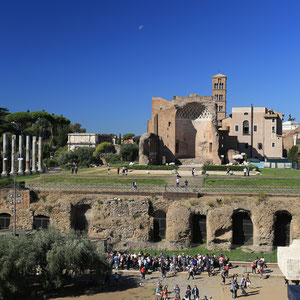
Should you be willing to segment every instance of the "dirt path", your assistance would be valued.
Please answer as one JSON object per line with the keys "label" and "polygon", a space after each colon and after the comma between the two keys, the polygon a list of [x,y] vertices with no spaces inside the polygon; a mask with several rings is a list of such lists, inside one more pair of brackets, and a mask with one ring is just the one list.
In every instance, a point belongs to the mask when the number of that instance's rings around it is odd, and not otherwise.
{"label": "dirt path", "polygon": [[[76,297],[50,298],[57,300],[69,300],[73,299],[84,300],[140,300],[144,299],[155,300],[154,291],[157,282],[160,278],[159,275],[149,275],[145,281],[141,281],[140,276],[136,276],[129,280],[135,280],[134,287],[127,287],[131,285],[125,275],[117,284],[113,283],[111,287],[102,292],[91,295],[88,294]],[[212,296],[214,300],[228,300],[232,299],[228,284],[224,285],[221,285],[221,281],[219,276],[212,277],[202,276],[198,276],[193,280],[188,281],[185,275],[180,275],[173,277],[168,277],[162,281],[162,285],[167,285],[170,292],[176,284],[179,284],[182,298],[186,288],[189,283],[192,286],[197,285],[200,291],[200,299],[204,299],[204,296]],[[248,294],[247,299],[260,300],[287,300],[287,294],[286,287],[282,278],[273,277],[261,280],[257,277],[251,277],[252,284],[250,289],[247,290]],[[169,299],[173,299],[175,293],[170,293]],[[240,290],[239,288],[238,293],[239,298],[243,298]]]}

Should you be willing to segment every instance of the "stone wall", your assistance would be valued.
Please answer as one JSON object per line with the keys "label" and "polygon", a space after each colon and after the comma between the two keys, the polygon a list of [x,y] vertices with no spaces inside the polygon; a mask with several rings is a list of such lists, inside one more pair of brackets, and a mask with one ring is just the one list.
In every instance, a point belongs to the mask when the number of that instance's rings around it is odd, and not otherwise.
{"label": "stone wall", "polygon": [[[87,231],[89,237],[106,239],[110,248],[119,249],[183,249],[192,246],[193,226],[193,216],[198,215],[206,216],[206,241],[208,249],[229,249],[233,247],[232,240],[233,236],[232,217],[234,213],[247,212],[253,224],[253,239],[247,247],[257,251],[271,251],[273,247],[275,216],[277,212],[286,212],[291,216],[290,231],[290,243],[293,239],[300,238],[300,216],[299,197],[291,197],[227,196],[204,196],[199,198],[185,199],[164,199],[159,196],[134,196],[134,198],[97,194],[89,194],[45,192],[22,190],[21,195],[22,202],[17,207],[17,228],[31,230],[34,216],[41,215],[50,217],[50,224],[63,232],[67,232],[73,228]],[[154,216],[157,209],[166,212],[166,230],[165,239],[158,242],[153,242],[154,228]],[[0,192],[0,215],[6,213],[11,215],[10,229],[13,225],[13,217],[12,206],[9,202],[9,194],[13,191],[3,188]]]}

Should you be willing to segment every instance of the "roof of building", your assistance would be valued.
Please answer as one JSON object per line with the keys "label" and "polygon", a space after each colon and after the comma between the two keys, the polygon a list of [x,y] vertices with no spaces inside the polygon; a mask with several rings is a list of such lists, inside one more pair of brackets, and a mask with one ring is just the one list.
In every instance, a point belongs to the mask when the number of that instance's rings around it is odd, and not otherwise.
{"label": "roof of building", "polygon": [[217,74],[211,77],[213,78],[217,78],[226,77],[227,79],[227,76],[220,73]]}

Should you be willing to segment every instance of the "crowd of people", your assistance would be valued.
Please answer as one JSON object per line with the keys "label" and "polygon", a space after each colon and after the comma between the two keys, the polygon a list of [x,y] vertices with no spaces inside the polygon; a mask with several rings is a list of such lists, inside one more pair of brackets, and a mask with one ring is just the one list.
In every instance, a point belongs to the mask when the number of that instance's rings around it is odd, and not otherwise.
{"label": "crowd of people", "polygon": [[[229,275],[229,271],[232,266],[230,262],[229,257],[220,253],[218,256],[214,254],[208,255],[209,254],[203,255],[199,254],[195,255],[190,255],[185,253],[169,255],[163,253],[151,255],[147,253],[110,252],[108,255],[108,260],[112,269],[115,270],[115,275],[119,269],[124,270],[139,270],[141,274],[142,279],[145,280],[148,274],[157,271],[161,272],[161,277],[162,279],[166,278],[167,274],[174,276],[178,272],[187,272],[187,280],[194,279],[196,275],[199,275],[203,272],[207,272],[208,276],[211,276],[219,274],[221,275],[221,283],[225,285],[227,279],[230,290],[233,299],[237,298],[237,292],[240,287],[242,295],[247,295],[246,291],[251,285],[249,274],[242,275],[240,282],[239,282],[237,274]],[[252,274],[259,274],[262,279],[266,265],[265,259],[257,257],[251,264]],[[155,293],[157,300],[169,299],[168,296],[170,292],[167,286],[163,286],[159,280]],[[191,287],[189,284],[184,292],[184,299],[199,299],[199,290],[197,286]],[[180,289],[178,285],[176,285],[173,290],[174,299],[180,300]]]}
{"label": "crowd of people", "polygon": [[142,270],[143,267],[146,274],[150,272],[160,271],[163,279],[168,272],[174,276],[177,272],[188,271],[189,278],[194,276],[203,272],[207,272],[209,276],[213,275],[216,269],[225,271],[225,276],[228,276],[229,268],[231,264],[228,257],[221,254],[217,257],[216,255],[203,255],[199,254],[195,255],[181,254],[174,254],[171,256],[161,253],[152,255],[145,253],[112,252],[108,254],[108,260],[112,268],[116,270],[120,269],[125,270],[123,269],[131,270],[129,269]]}

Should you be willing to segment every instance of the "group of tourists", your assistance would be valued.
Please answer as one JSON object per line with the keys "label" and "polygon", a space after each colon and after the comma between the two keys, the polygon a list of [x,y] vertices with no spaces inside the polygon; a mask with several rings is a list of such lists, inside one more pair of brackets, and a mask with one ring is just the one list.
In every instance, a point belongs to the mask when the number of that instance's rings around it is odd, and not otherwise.
{"label": "group of tourists", "polygon": [[108,254],[108,260],[112,268],[116,270],[121,269],[125,269],[129,270],[132,269],[143,271],[142,277],[144,278],[147,273],[156,271],[160,271],[162,278],[166,277],[167,271],[174,276],[177,272],[188,271],[188,279],[193,278],[197,274],[204,272],[207,272],[209,276],[214,275],[216,270],[223,271],[226,277],[228,277],[228,275],[230,264],[229,258],[225,255],[221,254],[217,257],[216,255],[203,255],[199,254],[195,255],[181,254],[174,254],[171,256],[162,253],[151,256],[150,254],[141,252],[140,253],[116,252],[112,252]]}
{"label": "group of tourists", "polygon": [[[176,284],[172,291],[168,291],[168,286],[166,285],[163,287],[162,283],[159,280],[157,284],[156,291],[155,289],[156,300],[165,300],[170,299],[169,294],[173,292],[172,297],[172,299],[176,300],[180,300],[181,298],[181,292],[180,288],[178,284]],[[196,284],[193,288],[189,285],[187,285],[187,288],[185,289],[183,299],[190,300],[199,300],[199,290]],[[205,296],[204,300],[213,300],[212,296],[208,298]]]}

